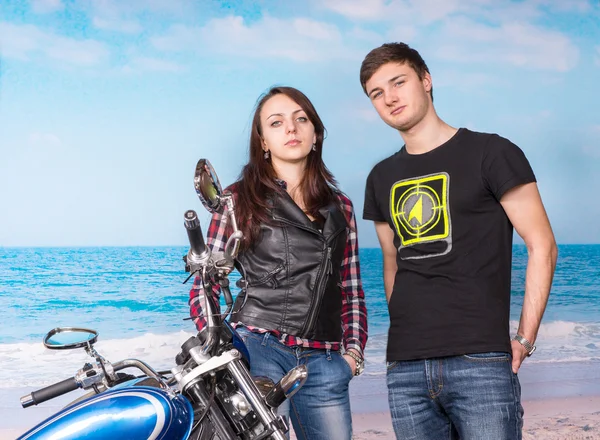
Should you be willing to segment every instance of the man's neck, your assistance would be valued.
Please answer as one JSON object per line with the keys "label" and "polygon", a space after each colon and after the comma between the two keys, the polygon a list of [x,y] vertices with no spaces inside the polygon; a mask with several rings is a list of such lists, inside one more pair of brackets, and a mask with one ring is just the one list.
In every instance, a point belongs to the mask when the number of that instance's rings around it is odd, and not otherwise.
{"label": "man's neck", "polygon": [[426,153],[433,150],[446,142],[456,134],[457,129],[447,124],[438,117],[434,112],[433,114],[426,117],[413,127],[406,131],[401,131],[400,133],[405,143],[407,152],[412,155],[417,155]]}

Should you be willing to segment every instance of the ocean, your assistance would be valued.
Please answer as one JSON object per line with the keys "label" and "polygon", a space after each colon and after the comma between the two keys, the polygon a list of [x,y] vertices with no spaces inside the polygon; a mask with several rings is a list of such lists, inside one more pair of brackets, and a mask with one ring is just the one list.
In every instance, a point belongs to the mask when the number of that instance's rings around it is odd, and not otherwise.
{"label": "ocean", "polygon": [[[0,388],[43,386],[70,376],[82,366],[87,357],[83,350],[53,351],[45,349],[42,344],[43,335],[53,328],[61,326],[81,326],[97,330],[100,334],[96,349],[109,360],[116,361],[128,357],[140,358],[157,368],[171,368],[180,345],[195,332],[192,322],[188,320],[188,293],[192,283],[182,284],[187,275],[183,270],[182,256],[188,251],[185,247],[103,247],[99,248],[0,248],[0,363],[3,374]],[[537,342],[538,350],[527,362],[544,364],[600,361],[600,245],[561,245],[557,269],[549,302]],[[386,335],[389,320],[381,276],[382,258],[380,249],[360,249],[362,278],[368,307],[370,335],[366,353],[367,361],[366,375],[384,375]],[[514,246],[511,312],[512,331],[516,330],[523,298],[527,254],[524,246]]]}

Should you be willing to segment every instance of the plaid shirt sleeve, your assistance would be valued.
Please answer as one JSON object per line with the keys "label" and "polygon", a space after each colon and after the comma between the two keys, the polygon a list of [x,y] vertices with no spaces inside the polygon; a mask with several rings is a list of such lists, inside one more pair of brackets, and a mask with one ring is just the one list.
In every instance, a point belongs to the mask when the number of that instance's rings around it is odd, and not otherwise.
{"label": "plaid shirt sleeve", "polygon": [[352,203],[345,195],[339,194],[343,209],[349,221],[347,240],[344,256],[341,267],[342,307],[342,313],[343,345],[345,350],[354,349],[364,357],[364,350],[368,336],[367,313],[364,292],[362,286],[360,271],[356,220]]}
{"label": "plaid shirt sleeve", "polygon": [[[212,217],[207,236],[207,246],[213,251],[224,251],[225,246],[228,238],[226,234],[228,218],[226,205],[223,213],[219,213],[215,212]],[[190,317],[191,316],[198,331],[202,330],[206,325],[206,320],[203,314],[202,306],[204,299],[204,290],[199,276],[196,276],[192,287],[189,294]],[[219,286],[213,286],[213,297],[216,303],[219,304]]]}

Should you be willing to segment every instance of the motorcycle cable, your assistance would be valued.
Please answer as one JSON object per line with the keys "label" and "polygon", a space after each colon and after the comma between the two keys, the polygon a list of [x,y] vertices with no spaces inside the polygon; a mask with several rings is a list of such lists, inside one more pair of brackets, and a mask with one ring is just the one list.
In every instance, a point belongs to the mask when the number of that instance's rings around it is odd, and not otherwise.
{"label": "motorcycle cable", "polygon": [[186,284],[198,271],[191,273],[183,282],[182,284]]}
{"label": "motorcycle cable", "polygon": [[[191,432],[192,432],[200,425],[203,420],[207,415],[214,401],[216,389],[216,377],[214,374],[211,381],[212,389],[204,409],[197,421],[195,422]],[[196,414],[194,411],[194,418],[196,418]]]}

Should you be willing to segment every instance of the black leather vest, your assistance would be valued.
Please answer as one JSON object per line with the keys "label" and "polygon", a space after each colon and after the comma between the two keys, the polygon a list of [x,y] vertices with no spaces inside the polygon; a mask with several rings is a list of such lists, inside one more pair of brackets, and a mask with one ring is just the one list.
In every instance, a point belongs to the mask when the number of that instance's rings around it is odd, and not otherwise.
{"label": "black leather vest", "polygon": [[347,237],[346,231],[347,223],[344,215],[335,203],[319,210],[325,219],[323,231],[319,230],[285,192],[272,198],[271,223],[262,225],[259,241],[250,249],[238,255],[238,265],[242,265],[246,288],[237,297],[231,321],[271,330],[275,330],[302,338],[321,341],[340,341],[342,337],[341,318],[342,301],[340,277],[340,268],[343,260]]}

